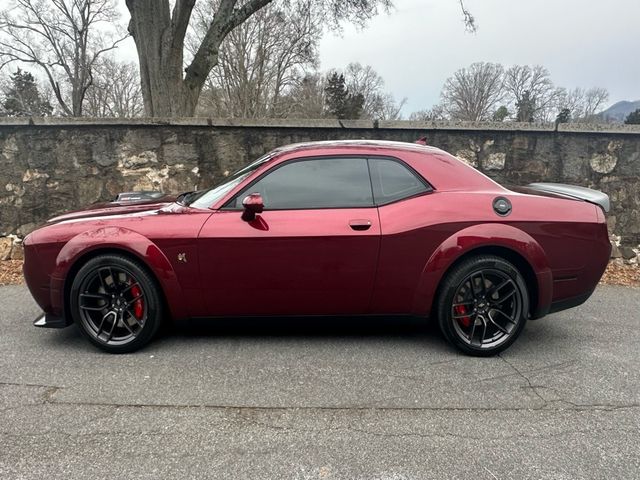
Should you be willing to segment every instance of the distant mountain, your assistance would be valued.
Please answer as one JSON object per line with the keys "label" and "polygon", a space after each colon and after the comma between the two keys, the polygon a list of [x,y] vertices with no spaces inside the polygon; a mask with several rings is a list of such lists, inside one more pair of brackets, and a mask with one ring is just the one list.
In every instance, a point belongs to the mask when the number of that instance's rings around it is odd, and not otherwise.
{"label": "distant mountain", "polygon": [[640,100],[635,101],[621,101],[616,103],[607,109],[597,115],[600,116],[604,119],[608,121],[617,122],[623,122],[629,114],[640,108]]}

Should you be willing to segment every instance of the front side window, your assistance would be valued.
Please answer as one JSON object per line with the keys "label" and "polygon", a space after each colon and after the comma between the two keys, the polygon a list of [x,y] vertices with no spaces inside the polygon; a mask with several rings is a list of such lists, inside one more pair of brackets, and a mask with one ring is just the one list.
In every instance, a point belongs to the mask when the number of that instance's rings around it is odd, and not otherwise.
{"label": "front side window", "polygon": [[243,198],[250,193],[261,193],[266,210],[366,207],[373,207],[373,198],[367,163],[365,158],[319,158],[321,159],[298,160],[283,165],[268,173],[252,185],[243,190],[231,203],[230,207],[241,208]]}
{"label": "front side window", "polygon": [[383,205],[432,190],[410,170],[404,165],[398,161],[384,158],[369,159],[371,173],[371,177],[375,199],[377,205]]}

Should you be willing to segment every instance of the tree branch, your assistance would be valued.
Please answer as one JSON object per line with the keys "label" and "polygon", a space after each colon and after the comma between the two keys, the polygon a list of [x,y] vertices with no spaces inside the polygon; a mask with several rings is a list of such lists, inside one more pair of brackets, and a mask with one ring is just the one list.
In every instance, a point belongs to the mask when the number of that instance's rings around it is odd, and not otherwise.
{"label": "tree branch", "polygon": [[188,84],[203,84],[210,72],[217,62],[218,50],[222,42],[231,31],[247,19],[254,13],[275,0],[251,0],[241,7],[234,10],[237,0],[221,0],[220,5],[216,13],[200,46],[197,51],[191,64],[187,67],[185,81]]}
{"label": "tree branch", "polygon": [[171,25],[172,33],[172,47],[182,49],[183,47],[185,37],[189,24],[190,19],[196,0],[176,0],[172,15]]}

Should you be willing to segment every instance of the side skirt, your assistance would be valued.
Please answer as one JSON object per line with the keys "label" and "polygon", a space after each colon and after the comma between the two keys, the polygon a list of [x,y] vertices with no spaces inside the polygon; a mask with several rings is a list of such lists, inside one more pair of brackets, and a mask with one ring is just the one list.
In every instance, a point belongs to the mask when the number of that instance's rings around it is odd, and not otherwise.
{"label": "side skirt", "polygon": [[63,317],[54,316],[54,315],[46,313],[42,313],[33,323],[34,327],[46,328],[64,328],[70,326],[73,322]]}

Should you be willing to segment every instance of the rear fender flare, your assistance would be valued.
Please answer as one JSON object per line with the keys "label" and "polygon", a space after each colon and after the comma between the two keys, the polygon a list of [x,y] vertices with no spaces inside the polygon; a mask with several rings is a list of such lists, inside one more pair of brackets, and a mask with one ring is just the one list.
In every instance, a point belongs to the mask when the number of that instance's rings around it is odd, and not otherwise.
{"label": "rear fender flare", "polygon": [[71,268],[80,258],[93,251],[102,250],[114,251],[119,250],[134,256],[150,269],[159,282],[172,317],[178,319],[188,317],[187,310],[181,299],[183,298],[181,287],[176,274],[171,264],[159,247],[150,240],[139,233],[125,228],[111,226],[86,231],[77,235],[67,242],[59,252],[51,279],[51,294],[52,305],[56,311],[63,311],[64,301],[65,281]]}
{"label": "rear fender flare", "polygon": [[[431,311],[438,287],[445,274],[454,262],[464,255],[476,249],[483,247],[502,247],[513,251],[521,255],[533,269],[536,278],[538,291],[538,302],[531,311],[540,312],[551,303],[553,284],[552,274],[544,250],[536,240],[525,232],[515,227],[504,224],[491,223],[471,226],[461,230],[452,235],[439,245],[429,259],[423,269],[414,299],[413,312],[419,315],[428,315]],[[535,312],[533,316],[541,316]]]}

